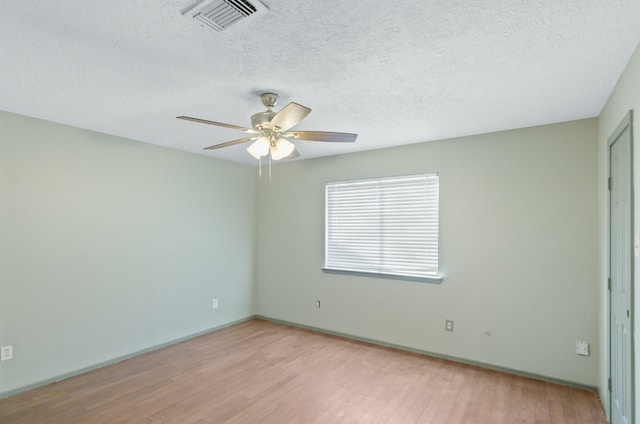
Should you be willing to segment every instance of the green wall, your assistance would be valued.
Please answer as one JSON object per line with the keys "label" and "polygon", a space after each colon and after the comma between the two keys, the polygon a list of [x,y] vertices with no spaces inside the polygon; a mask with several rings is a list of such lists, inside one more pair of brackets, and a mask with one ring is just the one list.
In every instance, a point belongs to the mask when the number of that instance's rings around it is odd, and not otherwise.
{"label": "green wall", "polygon": [[[599,347],[598,299],[597,160],[596,119],[564,123],[283,164],[274,167],[272,183],[261,181],[258,185],[257,313],[268,317],[445,355],[595,387],[598,383]],[[440,262],[444,280],[441,285],[322,273],[324,249],[324,188],[325,182],[415,173],[438,172],[440,177]],[[586,357],[575,355],[575,340],[590,342],[593,355]],[[455,333],[444,332],[445,319],[455,320]],[[314,300],[321,300],[321,308],[316,308]]]}
{"label": "green wall", "polygon": [[[0,363],[0,395],[254,315],[252,306],[255,234],[255,169],[250,167],[0,111],[0,345],[13,345],[14,359]],[[212,310],[212,298],[219,298],[219,309]]]}
{"label": "green wall", "polygon": [[[601,386],[603,340],[601,336],[598,220],[598,120],[592,119],[274,165],[272,182],[256,177],[255,168],[173,150],[0,111],[0,345],[14,345],[14,359],[0,364],[0,394],[5,394],[258,314],[277,319],[590,386]],[[440,174],[442,285],[324,273],[324,182],[435,171]],[[592,356],[582,357],[575,354],[575,339],[591,342]],[[455,333],[444,333],[444,319],[455,320]],[[214,296],[220,300],[220,309],[210,308]]]}

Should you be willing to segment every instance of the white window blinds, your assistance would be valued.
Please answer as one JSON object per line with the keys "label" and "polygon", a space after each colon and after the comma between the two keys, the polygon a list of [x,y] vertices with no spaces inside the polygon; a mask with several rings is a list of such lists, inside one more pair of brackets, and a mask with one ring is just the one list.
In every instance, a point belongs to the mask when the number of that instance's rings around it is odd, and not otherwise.
{"label": "white window blinds", "polygon": [[339,270],[413,277],[438,278],[438,174],[425,174],[421,175],[330,183],[326,184],[326,214],[325,269]]}

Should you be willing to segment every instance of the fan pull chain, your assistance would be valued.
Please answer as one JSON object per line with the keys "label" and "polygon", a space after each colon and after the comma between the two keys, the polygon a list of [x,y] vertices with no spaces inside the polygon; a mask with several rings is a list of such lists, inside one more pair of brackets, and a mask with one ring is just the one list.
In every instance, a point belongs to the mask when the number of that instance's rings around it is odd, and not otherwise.
{"label": "fan pull chain", "polygon": [[262,178],[262,168],[261,157],[258,158],[259,162],[259,178]]}
{"label": "fan pull chain", "polygon": [[273,181],[272,180],[272,175],[271,171],[272,159],[271,154],[269,154],[269,182]]}

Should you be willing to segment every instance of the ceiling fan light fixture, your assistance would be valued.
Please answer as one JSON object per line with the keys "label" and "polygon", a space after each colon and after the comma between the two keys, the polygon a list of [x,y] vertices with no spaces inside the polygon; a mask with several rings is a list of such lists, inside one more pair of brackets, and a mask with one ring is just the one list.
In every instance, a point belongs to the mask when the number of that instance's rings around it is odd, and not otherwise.
{"label": "ceiling fan light fixture", "polygon": [[256,159],[260,159],[260,156],[255,153],[252,148],[253,145],[252,145],[245,150],[250,154],[250,155]]}
{"label": "ceiling fan light fixture", "polygon": [[275,147],[281,157],[281,158],[285,158],[289,156],[293,151],[295,147],[293,143],[284,138],[279,138],[276,143]]}
{"label": "ceiling fan light fixture", "polygon": [[280,152],[275,145],[273,146],[271,146],[270,150],[271,158],[274,160],[279,160],[284,158]]}
{"label": "ceiling fan light fixture", "polygon": [[263,156],[268,155],[270,150],[270,144],[268,138],[264,136],[261,136],[253,143],[246,149],[248,153],[254,157],[254,158],[258,159]]}

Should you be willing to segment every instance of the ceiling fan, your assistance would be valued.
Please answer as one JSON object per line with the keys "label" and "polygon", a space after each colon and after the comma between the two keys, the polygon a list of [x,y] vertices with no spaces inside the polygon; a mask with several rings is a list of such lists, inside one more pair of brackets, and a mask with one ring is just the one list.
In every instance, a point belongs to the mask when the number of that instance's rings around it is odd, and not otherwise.
{"label": "ceiling fan", "polygon": [[197,118],[185,116],[179,116],[176,118],[200,123],[241,130],[250,135],[246,137],[211,146],[204,148],[209,150],[221,148],[243,143],[250,141],[254,141],[247,149],[248,153],[259,160],[264,156],[270,156],[270,159],[277,160],[299,156],[294,144],[288,139],[325,142],[355,142],[357,134],[348,133],[317,131],[304,131],[290,130],[310,113],[311,109],[294,102],[289,103],[278,112],[272,110],[278,100],[278,95],[274,93],[262,93],[260,97],[263,105],[267,107],[266,111],[257,113],[251,116],[251,123],[253,128],[249,128]]}

